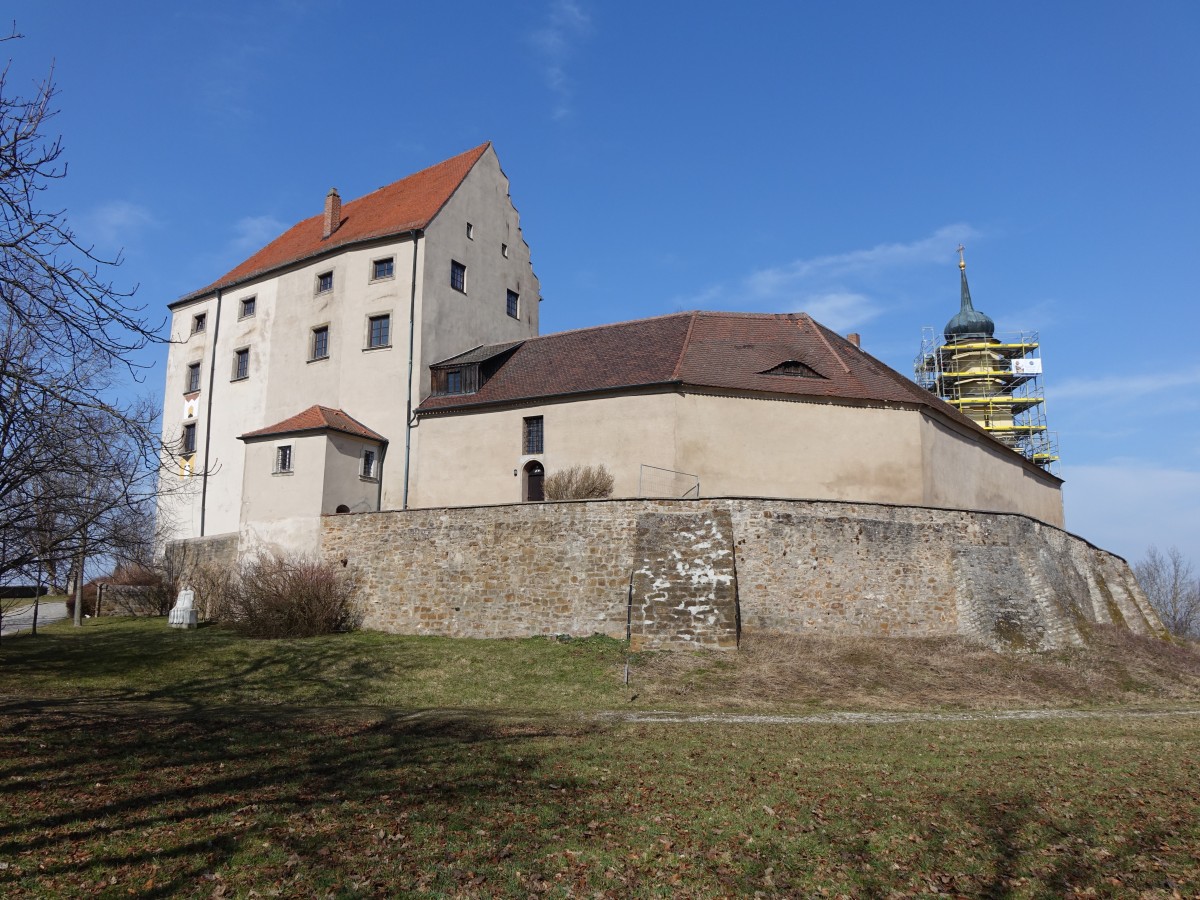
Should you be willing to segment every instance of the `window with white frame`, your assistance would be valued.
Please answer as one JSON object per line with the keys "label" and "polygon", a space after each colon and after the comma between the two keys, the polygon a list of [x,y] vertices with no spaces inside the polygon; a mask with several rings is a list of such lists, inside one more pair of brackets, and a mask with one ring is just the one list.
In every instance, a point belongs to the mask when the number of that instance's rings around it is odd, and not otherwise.
{"label": "window with white frame", "polygon": [[206,329],[207,317],[207,313],[199,313],[193,316],[191,331],[192,334],[203,333]]}
{"label": "window with white frame", "polygon": [[289,444],[279,445],[275,448],[274,471],[275,474],[289,474],[293,472],[293,447]]}
{"label": "window with white frame", "polygon": [[201,385],[201,362],[196,362],[188,365],[187,369],[185,393],[190,393],[199,392]]}
{"label": "window with white frame", "polygon": [[317,276],[316,293],[324,293],[333,290],[333,271],[328,271]]}
{"label": "window with white frame", "polygon": [[375,479],[377,476],[377,454],[375,449],[363,448],[361,456],[361,463],[360,474],[362,478],[369,479]]}
{"label": "window with white frame", "polygon": [[519,293],[508,289],[507,294],[506,303],[507,315],[514,318],[519,318]]}
{"label": "window with white frame", "polygon": [[453,289],[465,293],[465,281],[466,265],[452,259],[450,273],[450,284]]}
{"label": "window with white frame", "polygon": [[253,296],[240,299],[239,316],[242,319],[255,316],[256,312],[256,297]]}

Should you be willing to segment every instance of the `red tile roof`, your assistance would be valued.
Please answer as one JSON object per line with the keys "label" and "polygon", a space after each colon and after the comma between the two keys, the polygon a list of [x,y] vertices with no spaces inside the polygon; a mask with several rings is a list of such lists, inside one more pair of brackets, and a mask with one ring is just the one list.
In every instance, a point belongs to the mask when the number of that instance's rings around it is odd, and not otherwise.
{"label": "red tile roof", "polygon": [[[758,314],[697,311],[676,314],[547,335],[525,341],[476,393],[428,397],[417,410],[421,414],[579,394],[658,386],[689,386],[821,399],[924,407],[991,440],[995,440],[963,414],[805,314]],[[785,362],[797,362],[817,375],[766,374]],[[488,348],[479,348],[472,354],[486,356]]]}
{"label": "red tile roof", "polygon": [[384,443],[388,440],[367,427],[342,410],[314,405],[296,415],[270,426],[240,435],[240,440],[326,430],[339,432]]}
{"label": "red tile roof", "polygon": [[212,284],[182,297],[179,302],[195,299],[299,261],[324,254],[330,250],[358,242],[390,236],[425,228],[451,197],[471,169],[490,146],[490,141],[475,148],[342,205],[340,226],[327,238],[322,238],[324,210],[294,226]]}

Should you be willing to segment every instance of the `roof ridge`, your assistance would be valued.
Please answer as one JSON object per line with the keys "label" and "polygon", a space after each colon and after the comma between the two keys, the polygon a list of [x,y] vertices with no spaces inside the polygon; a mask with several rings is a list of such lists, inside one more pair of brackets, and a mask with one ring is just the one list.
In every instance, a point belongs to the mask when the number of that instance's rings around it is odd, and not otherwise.
{"label": "roof ridge", "polygon": [[[837,360],[844,372],[848,375],[852,374],[849,366],[845,360],[835,351],[822,330],[811,316],[806,313],[801,313],[801,321],[807,321],[813,329],[829,353]],[[797,325],[799,328],[799,321]]]}
{"label": "roof ridge", "polygon": [[678,357],[671,376],[673,381],[678,381],[680,377],[680,373],[684,359],[688,351],[692,334],[698,317],[700,315],[699,311],[693,311],[689,324],[688,329],[681,346]]}

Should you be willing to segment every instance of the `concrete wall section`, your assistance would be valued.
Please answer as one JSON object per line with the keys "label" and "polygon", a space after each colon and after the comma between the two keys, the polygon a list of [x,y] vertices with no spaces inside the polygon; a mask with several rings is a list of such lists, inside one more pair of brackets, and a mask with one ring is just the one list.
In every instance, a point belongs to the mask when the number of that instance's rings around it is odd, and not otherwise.
{"label": "concrete wall section", "polygon": [[[676,408],[680,397],[674,393],[630,394],[591,398],[588,402],[557,402],[447,416],[424,416],[416,430],[423,451],[416,455],[412,506],[435,506],[518,502],[523,500],[521,470],[530,459],[538,459],[549,474],[572,465],[605,465],[614,477],[614,496],[637,497],[641,463],[668,469],[676,469]],[[536,416],[544,418],[544,452],[535,456],[523,455],[523,419]]]}
{"label": "concrete wall section", "polygon": [[[1163,633],[1126,563],[1078,538],[1024,516],[872,504],[726,498],[693,501],[630,500],[415,510],[322,518],[322,553],[330,560],[342,561],[361,578],[368,626],[396,632],[495,637],[553,633],[626,635],[626,616],[631,610],[639,645],[679,644],[725,646],[736,640],[738,616],[742,630],[835,635],[967,635],[997,649],[1045,649],[1085,643],[1094,624],[1121,624],[1138,633]],[[723,548],[733,546],[732,565]]]}
{"label": "concrete wall section", "polygon": [[921,414],[922,469],[925,495],[917,501],[924,505],[1022,513],[1060,527],[1064,524],[1061,488],[1057,480],[1010,450],[988,442],[978,435],[961,432],[927,414]]}

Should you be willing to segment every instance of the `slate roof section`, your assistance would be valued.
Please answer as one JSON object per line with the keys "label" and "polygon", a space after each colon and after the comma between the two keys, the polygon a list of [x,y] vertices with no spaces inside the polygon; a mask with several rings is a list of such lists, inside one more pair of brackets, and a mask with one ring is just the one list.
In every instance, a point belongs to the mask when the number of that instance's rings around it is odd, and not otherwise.
{"label": "slate roof section", "polygon": [[324,431],[334,431],[387,444],[387,439],[372,430],[340,409],[334,409],[318,405],[314,405],[300,413],[273,425],[240,435],[238,440],[243,440]]}
{"label": "slate roof section", "polygon": [[177,303],[193,300],[295,263],[353,244],[425,228],[455,192],[466,176],[491,145],[486,143],[342,205],[340,226],[327,238],[323,238],[323,207],[317,214],[298,223],[212,284],[182,297]]}
{"label": "slate roof section", "polygon": [[[805,314],[763,314],[695,311],[552,334],[526,340],[476,393],[427,397],[417,412],[426,415],[463,409],[627,389],[694,387],[736,390],[758,394],[924,407],[992,441],[992,436],[954,408]],[[769,374],[769,370],[791,360],[811,368],[819,377],[791,377]],[[483,356],[496,348],[479,347],[469,353]]]}
{"label": "slate roof section", "polygon": [[525,339],[500,344],[482,345],[457,356],[446,359],[434,364],[438,368],[472,364],[487,361],[525,342]]}

